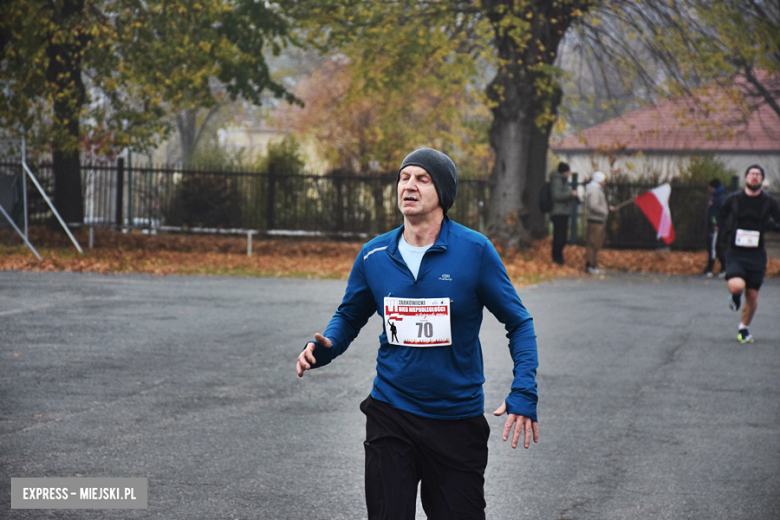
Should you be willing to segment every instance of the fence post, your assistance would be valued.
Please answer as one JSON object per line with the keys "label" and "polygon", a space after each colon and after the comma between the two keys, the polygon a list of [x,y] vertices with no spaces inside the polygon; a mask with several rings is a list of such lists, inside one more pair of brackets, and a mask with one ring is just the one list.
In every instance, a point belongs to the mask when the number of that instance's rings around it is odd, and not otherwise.
{"label": "fence post", "polygon": [[275,164],[270,163],[268,167],[268,182],[266,208],[266,229],[269,230],[274,229],[275,225],[274,218],[275,196],[276,172]]}
{"label": "fence post", "polygon": [[128,169],[127,167],[128,181],[127,185],[128,191],[128,225],[133,228],[134,224],[134,196],[133,175],[132,154],[132,150],[128,148]]}
{"label": "fence post", "polygon": [[[22,168],[21,174],[22,178],[23,203],[24,221],[24,234],[26,239],[29,238],[28,231],[28,223],[29,225],[28,216],[28,201],[27,180],[27,176]],[[22,135],[22,163],[26,165],[26,139],[24,135]]]}
{"label": "fence post", "polygon": [[730,191],[733,192],[737,191],[739,188],[739,183],[740,181],[739,176],[735,175],[733,176],[732,177],[731,182]]}
{"label": "fence post", "polygon": [[[579,205],[575,199],[571,216],[570,245],[576,245],[578,233],[578,219]],[[572,181],[572,190],[577,190],[578,186],[578,173],[571,173]]]}
{"label": "fence post", "polygon": [[335,231],[340,232],[344,231],[344,214],[342,186],[342,177],[341,176],[334,178],[334,185],[336,192],[336,210]]}
{"label": "fence post", "polygon": [[116,201],[116,216],[115,218],[117,226],[121,227],[123,223],[123,197],[124,175],[124,158],[120,157],[117,160],[117,178]]}
{"label": "fence post", "polygon": [[378,176],[371,182],[374,182],[373,193],[376,219],[374,220],[375,229],[371,230],[379,234],[386,232],[386,217],[384,205],[385,174]]}

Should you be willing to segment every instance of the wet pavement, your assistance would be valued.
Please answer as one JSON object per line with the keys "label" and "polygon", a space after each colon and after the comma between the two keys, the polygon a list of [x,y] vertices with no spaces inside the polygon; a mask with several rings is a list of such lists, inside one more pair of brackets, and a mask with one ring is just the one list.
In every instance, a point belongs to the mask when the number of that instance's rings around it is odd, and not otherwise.
{"label": "wet pavement", "polygon": [[[0,272],[0,509],[6,518],[106,518],[324,520],[365,518],[362,478],[364,419],[357,406],[370,390],[381,320],[374,316],[347,352],[330,365],[299,380],[294,369],[296,355],[314,332],[323,330],[342,297],[346,282],[255,278]],[[697,277],[611,274],[602,278],[565,279],[519,290],[520,296],[534,318],[539,343],[540,443],[527,450],[513,450],[499,439],[502,420],[488,416],[492,431],[486,489],[488,519],[780,519],[780,279],[768,279],[761,291],[759,308],[751,328],[757,343],[742,346],[735,340],[739,315],[727,310],[725,282]],[[10,510],[11,477],[147,477],[148,510]],[[487,412],[500,405],[512,379],[504,328],[487,314],[481,335],[485,357]]]}

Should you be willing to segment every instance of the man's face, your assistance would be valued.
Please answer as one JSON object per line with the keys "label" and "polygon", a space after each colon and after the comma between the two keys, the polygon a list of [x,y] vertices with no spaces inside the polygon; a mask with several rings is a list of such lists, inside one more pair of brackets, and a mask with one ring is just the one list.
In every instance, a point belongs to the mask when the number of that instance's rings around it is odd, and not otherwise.
{"label": "man's face", "polygon": [[405,217],[423,216],[428,214],[440,207],[439,198],[433,181],[429,173],[420,166],[410,165],[401,170],[397,187],[398,203],[399,208]]}
{"label": "man's face", "polygon": [[761,187],[763,182],[763,178],[760,170],[756,168],[751,168],[746,175],[746,184],[749,189],[754,191],[758,191]]}

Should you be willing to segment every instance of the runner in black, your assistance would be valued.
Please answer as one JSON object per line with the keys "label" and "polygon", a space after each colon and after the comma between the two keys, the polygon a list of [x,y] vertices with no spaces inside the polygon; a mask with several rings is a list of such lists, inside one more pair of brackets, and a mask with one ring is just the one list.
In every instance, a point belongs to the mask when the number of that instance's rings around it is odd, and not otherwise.
{"label": "runner in black", "polygon": [[[742,343],[752,343],[754,339],[748,329],[758,305],[758,293],[766,273],[767,261],[767,253],[765,247],[765,231],[780,228],[780,208],[777,201],[762,191],[762,184],[765,178],[764,169],[758,165],[752,165],[746,170],[745,177],[746,185],[743,191],[733,193],[724,202],[721,211],[721,216],[727,226],[729,247],[726,256],[726,277],[730,293],[729,306],[734,311],[742,309],[737,339]],[[742,303],[743,291],[745,296],[744,307]]]}

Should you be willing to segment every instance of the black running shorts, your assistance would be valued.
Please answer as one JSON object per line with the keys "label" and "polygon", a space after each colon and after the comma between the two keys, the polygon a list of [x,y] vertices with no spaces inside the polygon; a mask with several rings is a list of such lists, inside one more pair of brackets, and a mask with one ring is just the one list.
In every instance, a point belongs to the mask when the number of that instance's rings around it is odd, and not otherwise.
{"label": "black running shorts", "polygon": [[767,262],[767,255],[765,249],[759,249],[755,251],[738,251],[733,249],[729,249],[726,254],[726,280],[733,278],[742,278],[746,283],[746,288],[758,290],[761,286],[766,272]]}

